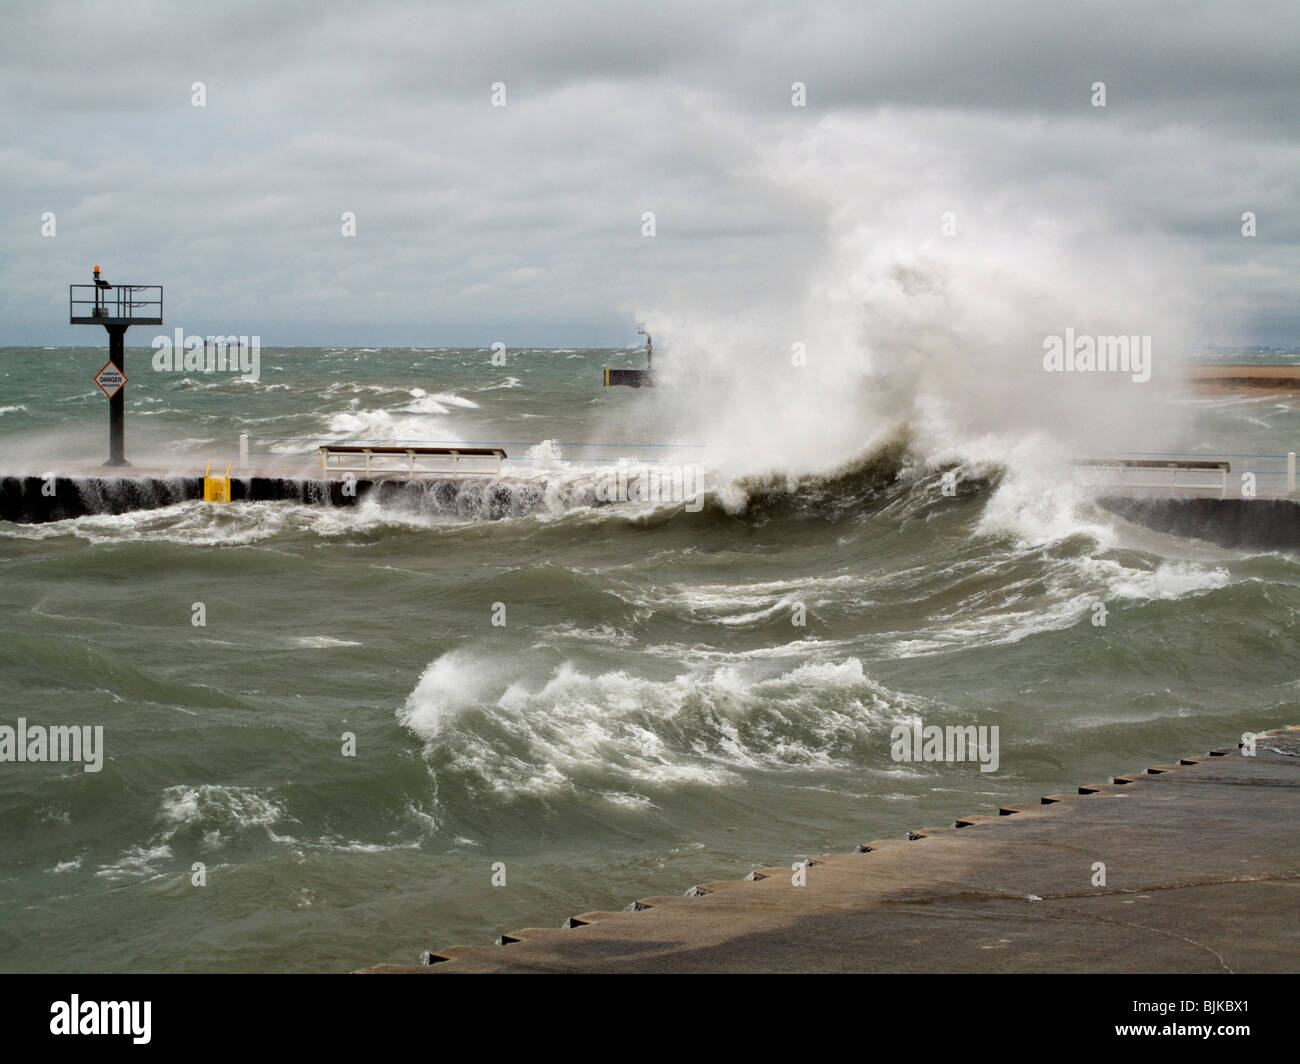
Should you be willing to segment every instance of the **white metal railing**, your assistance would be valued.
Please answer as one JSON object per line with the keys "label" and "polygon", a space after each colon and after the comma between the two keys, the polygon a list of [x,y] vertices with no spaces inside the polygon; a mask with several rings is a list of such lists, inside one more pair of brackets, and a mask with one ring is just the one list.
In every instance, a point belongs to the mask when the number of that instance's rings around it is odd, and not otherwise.
{"label": "white metal railing", "polygon": [[1227,454],[1219,455],[1166,452],[1117,452],[1111,455],[1077,461],[1075,465],[1085,471],[1084,479],[1091,485],[1174,494],[1215,494],[1226,499],[1232,492],[1232,477],[1252,477],[1261,496],[1296,495],[1296,452],[1281,454]]}
{"label": "white metal railing", "polygon": [[[535,463],[544,468],[553,463],[608,464],[626,460],[624,456],[595,453],[611,449],[652,450],[657,453],[696,452],[706,448],[705,444],[675,444],[648,442],[613,442],[412,440],[339,438],[331,440],[312,436],[264,436],[241,432],[238,443],[239,469],[249,469],[250,457],[285,459],[318,456],[322,447],[375,445],[375,447],[425,449],[437,448],[460,450],[463,459],[467,450],[513,447],[536,449],[538,453],[506,455],[505,459],[513,463]],[[670,464],[681,461],[680,457],[651,458],[639,455],[634,459],[640,464]],[[559,456],[553,448],[570,448],[584,452],[576,456]],[[305,445],[303,450],[277,450],[274,445],[300,443]],[[272,445],[269,449],[255,449],[249,445],[259,443]]]}
{"label": "white metal railing", "polygon": [[[500,448],[454,448],[414,446],[403,447],[370,445],[327,445],[318,448],[322,474],[326,476],[332,473],[361,473],[367,476],[389,473],[402,473],[411,477],[435,474],[449,474],[453,476],[472,473],[500,475],[507,452]],[[462,468],[463,460],[471,463],[470,468]],[[481,463],[491,463],[491,468],[483,468]],[[437,462],[432,468],[426,463]]]}

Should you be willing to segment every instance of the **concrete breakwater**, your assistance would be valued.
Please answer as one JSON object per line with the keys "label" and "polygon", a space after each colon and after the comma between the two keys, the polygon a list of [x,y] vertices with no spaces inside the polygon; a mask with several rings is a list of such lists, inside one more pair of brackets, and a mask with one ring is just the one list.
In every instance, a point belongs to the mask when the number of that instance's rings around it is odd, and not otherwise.
{"label": "concrete breakwater", "polygon": [[1154,497],[1110,495],[1097,499],[1101,506],[1136,524],[1179,537],[1198,539],[1232,548],[1275,550],[1300,550],[1300,501],[1281,498],[1260,498]]}
{"label": "concrete breakwater", "polygon": [[[482,476],[450,476],[343,480],[266,475],[231,477],[231,502],[281,501],[302,504],[349,507],[368,501],[418,512],[491,520],[537,512],[548,503],[548,484],[544,481]],[[1209,541],[1222,546],[1271,550],[1300,549],[1300,501],[1282,498],[1195,498],[1112,494],[1099,497],[1099,504],[1126,519],[1161,532]],[[159,508],[204,498],[203,477],[160,474],[112,476],[50,474],[0,477],[0,520],[22,523],[42,523],[99,514],[116,514]],[[566,505],[604,505],[589,492],[564,497]]]}
{"label": "concrete breakwater", "polygon": [[[493,519],[529,513],[545,505],[546,484],[481,477],[446,477],[417,479],[357,479],[352,482],[305,478],[253,476],[231,478],[231,502],[283,501],[292,503],[348,507],[371,501],[420,512],[443,513],[454,516]],[[204,498],[204,477],[155,475],[116,477],[46,475],[0,477],[0,520],[22,523],[41,523],[98,514],[116,514],[159,508]]]}
{"label": "concrete breakwater", "polygon": [[853,851],[753,871],[746,881],[700,883],[680,895],[640,898],[621,913],[582,912],[554,928],[530,928],[503,935],[496,946],[447,947],[431,950],[424,965],[388,965],[366,970],[373,974],[745,972],[1155,972],[1214,973],[1295,971],[1300,932],[1293,917],[1300,900],[1300,829],[1294,814],[1300,794],[1300,729],[1262,733],[1253,743],[1231,746],[981,815],[962,816],[946,827],[919,827],[901,839],[864,841]]}
{"label": "concrete breakwater", "polygon": [[1185,378],[1196,390],[1217,393],[1245,392],[1259,394],[1291,394],[1300,391],[1300,365],[1267,365],[1217,364],[1186,367]]}

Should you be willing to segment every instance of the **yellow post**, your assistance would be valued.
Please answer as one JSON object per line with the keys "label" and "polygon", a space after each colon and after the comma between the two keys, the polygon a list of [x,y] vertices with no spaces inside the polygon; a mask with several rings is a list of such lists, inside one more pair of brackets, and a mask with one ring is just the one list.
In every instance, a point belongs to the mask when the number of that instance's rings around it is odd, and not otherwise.
{"label": "yellow post", "polygon": [[220,503],[227,503],[231,501],[231,489],[230,470],[233,463],[229,463],[224,477],[210,477],[211,461],[209,461],[204,476],[204,501]]}

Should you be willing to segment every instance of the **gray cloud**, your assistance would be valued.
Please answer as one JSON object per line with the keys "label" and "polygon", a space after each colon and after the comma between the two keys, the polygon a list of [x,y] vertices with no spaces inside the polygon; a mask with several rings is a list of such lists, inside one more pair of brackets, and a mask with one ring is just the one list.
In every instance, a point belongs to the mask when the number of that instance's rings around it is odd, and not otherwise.
{"label": "gray cloud", "polygon": [[[839,226],[871,225],[882,240],[924,241],[941,210],[957,210],[967,233],[1024,225],[1021,243],[1032,253],[1034,225],[1051,222],[1080,231],[1080,255],[1157,235],[1209,305],[1204,340],[1293,345],[1297,339],[1297,67],[1300,15],[1294,5],[954,3],[860,5],[516,4],[44,4],[9,12],[0,54],[1,303],[7,342],[92,342],[65,321],[64,287],[101,261],[110,279],[168,284],[168,321],[196,332],[259,332],[265,343],[489,343],[572,345],[630,343],[635,312],[684,300],[715,305],[720,319],[751,304],[796,299],[823,267]],[[894,189],[880,212],[854,188],[854,215],[837,203],[835,181],[798,180],[800,150],[812,151],[808,165]],[[808,108],[790,107],[791,82],[808,84]],[[1259,237],[1241,238],[1242,211],[1257,212]],[[58,237],[40,237],[40,214],[57,212]],[[340,236],[341,212],[357,212],[358,237]],[[1089,106],[1090,85],[1106,81],[1108,107]],[[657,212],[658,237],[639,236],[644,210]],[[206,82],[208,107],[190,107],[190,84]],[[508,107],[490,107],[489,86],[506,83]]]}

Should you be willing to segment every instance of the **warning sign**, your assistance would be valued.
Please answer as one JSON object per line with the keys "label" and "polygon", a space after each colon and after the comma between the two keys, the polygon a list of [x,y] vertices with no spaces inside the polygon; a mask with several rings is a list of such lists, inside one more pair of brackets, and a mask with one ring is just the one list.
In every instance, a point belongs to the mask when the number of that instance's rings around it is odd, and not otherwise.
{"label": "warning sign", "polygon": [[95,377],[95,382],[110,399],[127,383],[127,379],[121,370],[110,361]]}

